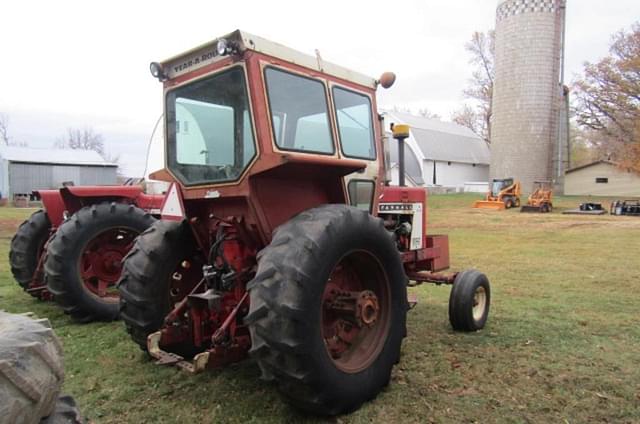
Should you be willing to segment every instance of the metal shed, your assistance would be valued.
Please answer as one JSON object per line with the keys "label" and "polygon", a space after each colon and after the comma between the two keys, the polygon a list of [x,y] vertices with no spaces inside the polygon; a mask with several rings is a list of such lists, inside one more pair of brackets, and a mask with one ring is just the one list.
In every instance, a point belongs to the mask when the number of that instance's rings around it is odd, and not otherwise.
{"label": "metal shed", "polygon": [[43,149],[9,146],[3,146],[0,150],[0,198],[11,198],[17,194],[30,194],[33,190],[59,188],[65,183],[71,183],[75,185],[111,185],[116,183],[118,165],[105,160],[95,151],[81,150]]}

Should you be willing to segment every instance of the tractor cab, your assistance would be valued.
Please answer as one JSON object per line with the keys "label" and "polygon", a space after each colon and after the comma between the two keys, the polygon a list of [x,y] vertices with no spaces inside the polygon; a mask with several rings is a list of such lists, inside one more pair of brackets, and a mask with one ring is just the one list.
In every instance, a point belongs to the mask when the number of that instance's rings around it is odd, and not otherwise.
{"label": "tractor cab", "polygon": [[513,178],[508,178],[506,179],[493,179],[492,182],[491,195],[494,197],[498,197],[501,191],[508,187],[513,186],[514,182]]}
{"label": "tractor cab", "polygon": [[[151,64],[151,72],[164,84],[165,148],[166,164],[164,178],[176,183],[178,190],[174,190],[188,210],[191,200],[201,203],[202,199],[213,199],[231,214],[244,216],[248,225],[257,228],[261,243],[267,243],[274,228],[303,210],[325,203],[344,203],[375,212],[384,185],[382,135],[379,118],[376,112],[375,91],[380,81],[296,51],[242,31],[237,31],[163,62]],[[197,212],[193,210],[176,215],[175,211],[165,210],[167,219],[179,219]]]}

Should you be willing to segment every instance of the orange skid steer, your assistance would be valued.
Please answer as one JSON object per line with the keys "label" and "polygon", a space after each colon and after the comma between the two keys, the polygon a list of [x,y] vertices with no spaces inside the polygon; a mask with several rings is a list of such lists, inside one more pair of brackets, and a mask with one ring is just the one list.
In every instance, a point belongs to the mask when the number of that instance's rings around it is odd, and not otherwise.
{"label": "orange skid steer", "polygon": [[521,212],[536,212],[543,213],[552,211],[553,189],[550,181],[536,181],[534,184],[532,193],[528,198],[527,204],[521,207]]}
{"label": "orange skid steer", "polygon": [[520,206],[520,194],[521,196],[520,182],[511,178],[505,179],[493,179],[490,190],[487,194],[485,200],[474,201],[473,208],[498,210],[502,210]]}

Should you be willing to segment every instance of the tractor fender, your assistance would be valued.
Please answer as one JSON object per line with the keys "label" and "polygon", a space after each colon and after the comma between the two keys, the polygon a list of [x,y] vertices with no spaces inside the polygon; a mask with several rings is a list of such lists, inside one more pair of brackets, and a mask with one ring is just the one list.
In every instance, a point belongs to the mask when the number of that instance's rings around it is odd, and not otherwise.
{"label": "tractor fender", "polygon": [[153,214],[159,214],[159,212],[164,196],[160,195],[148,195],[143,192],[142,186],[135,185],[133,186],[68,186],[60,189],[60,194],[64,202],[67,211],[71,214],[85,206],[106,201],[112,201],[130,203]]}
{"label": "tractor fender", "polygon": [[45,210],[53,228],[57,228],[64,220],[64,212],[66,209],[65,203],[59,190],[37,190],[32,193],[35,197],[40,198],[43,204]]}

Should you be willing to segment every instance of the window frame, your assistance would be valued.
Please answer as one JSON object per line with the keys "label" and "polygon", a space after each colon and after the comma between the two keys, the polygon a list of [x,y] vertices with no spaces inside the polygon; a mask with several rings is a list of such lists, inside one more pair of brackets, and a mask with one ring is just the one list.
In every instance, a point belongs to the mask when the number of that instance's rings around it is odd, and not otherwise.
{"label": "window frame", "polygon": [[[345,87],[345,86],[333,83],[331,86],[331,94],[333,110],[335,118],[336,132],[339,142],[340,152],[342,156],[349,158],[371,161],[377,161],[378,149],[376,143],[375,128],[373,118],[373,104],[370,96],[366,93]],[[373,147],[373,157],[358,156],[345,153],[344,148],[338,115],[338,109],[335,100],[335,93],[334,91],[336,88],[354,94],[362,96],[366,98],[369,106],[369,120],[371,136],[371,144]]]}
{"label": "window frame", "polygon": [[[249,170],[256,161],[260,154],[260,147],[257,138],[257,134],[254,117],[253,105],[246,66],[241,63],[223,67],[193,79],[190,79],[165,91],[163,104],[164,108],[164,138],[165,168],[178,180],[186,187],[192,188],[210,186],[217,186],[232,185],[236,184],[244,178]],[[177,160],[177,145],[173,145],[175,159],[175,163],[171,164],[169,129],[168,120],[168,97],[175,91],[186,86],[235,70],[236,68],[241,69],[244,80],[243,81],[244,92],[246,97],[248,117],[250,124],[254,150],[253,155],[250,160],[246,163],[242,171],[236,178],[214,181],[189,181],[183,173],[176,169],[175,165],[179,164]],[[189,166],[206,166],[204,165],[186,165]],[[177,144],[177,137],[173,142]]]}
{"label": "window frame", "polygon": [[[318,154],[326,156],[336,156],[336,140],[334,134],[333,118],[331,114],[331,109],[329,101],[329,96],[327,90],[327,85],[325,80],[294,72],[288,69],[269,64],[262,67],[262,74],[264,81],[264,90],[266,98],[266,102],[269,124],[274,146],[276,150],[308,154]],[[273,114],[271,104],[271,97],[269,91],[267,71],[271,69],[297,77],[313,81],[322,84],[327,116],[327,121],[329,133],[331,141],[331,152],[324,152],[312,150],[306,150],[284,147],[279,145],[273,121]],[[284,114],[281,118],[281,125],[280,132],[285,133],[285,126],[289,120]]]}

